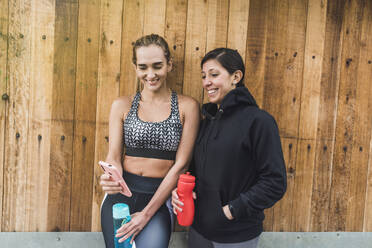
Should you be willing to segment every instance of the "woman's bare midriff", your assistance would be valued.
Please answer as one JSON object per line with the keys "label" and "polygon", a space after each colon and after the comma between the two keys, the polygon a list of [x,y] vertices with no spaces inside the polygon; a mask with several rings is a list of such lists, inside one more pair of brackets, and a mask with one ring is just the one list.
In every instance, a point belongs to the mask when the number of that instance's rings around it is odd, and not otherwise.
{"label": "woman's bare midriff", "polygon": [[124,158],[123,164],[124,170],[130,173],[146,177],[160,178],[164,178],[174,163],[174,161],[172,160],[167,160],[150,158],[136,157],[129,156],[125,155]]}

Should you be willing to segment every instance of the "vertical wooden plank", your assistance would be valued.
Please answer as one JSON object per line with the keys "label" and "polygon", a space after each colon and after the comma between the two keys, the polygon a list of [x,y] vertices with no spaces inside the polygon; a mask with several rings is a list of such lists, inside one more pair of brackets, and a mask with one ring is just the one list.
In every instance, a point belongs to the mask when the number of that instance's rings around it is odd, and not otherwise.
{"label": "vertical wooden plank", "polygon": [[318,116],[319,111],[320,95],[321,79],[323,58],[326,14],[327,7],[326,6],[327,3],[322,0],[309,0],[308,4],[307,13],[306,41],[302,91],[301,94],[301,105],[299,125],[299,151],[296,162],[296,175],[294,185],[294,193],[293,198],[298,199],[293,202],[294,217],[292,222],[295,230],[302,231],[309,231],[311,210],[312,189],[314,169],[316,145]]}
{"label": "vertical wooden plank", "polygon": [[28,122],[30,75],[31,67],[29,66],[31,61],[31,25],[30,21],[31,13],[31,1],[23,0],[17,1],[9,1],[9,26],[8,33],[9,37],[8,58],[9,90],[9,114],[6,125],[8,130],[5,139],[5,144],[8,144],[5,150],[3,204],[3,214],[4,218],[2,224],[2,231],[25,231],[26,192],[27,154]]}
{"label": "vertical wooden plank", "polygon": [[293,200],[292,198],[294,187],[294,183],[296,163],[297,145],[296,147],[297,139],[293,138],[289,138],[281,137],[282,148],[286,166],[287,174],[287,191],[283,198],[276,204],[273,208],[265,210],[264,231],[275,231],[282,232],[290,230],[291,220],[292,222],[292,216],[290,213]]}
{"label": "vertical wooden plank", "polygon": [[[167,84],[170,88],[178,93],[182,93],[184,72],[183,70],[184,66],[185,46],[186,33],[187,15],[187,0],[167,0],[166,13],[166,21],[165,32],[164,36],[167,41],[172,54],[173,60],[173,68],[172,72],[168,74],[167,80]],[[180,226],[176,220],[174,230],[177,231],[186,231],[187,228]]]}
{"label": "vertical wooden plank", "polygon": [[[302,82],[304,50],[305,41],[306,17],[306,11],[307,1],[273,1],[270,5],[273,10],[270,24],[268,32],[270,34],[266,52],[266,76],[265,80],[263,108],[267,110],[275,116],[281,133],[284,137],[297,137],[298,129],[300,102],[300,94]],[[284,64],[285,70],[282,69]]]}
{"label": "vertical wooden plank", "polygon": [[372,69],[368,61],[372,59],[372,32],[371,28],[372,20],[372,5],[371,1],[357,1],[360,3],[357,7],[363,10],[362,20],[358,18],[358,22],[361,21],[360,32],[360,47],[358,65],[357,72],[357,83],[355,105],[355,123],[353,129],[353,135],[350,170],[350,182],[347,213],[346,218],[346,231],[363,231],[366,196],[366,190],[368,170],[369,149],[372,126],[372,117],[371,113],[372,99],[371,83],[372,81]]}
{"label": "vertical wooden plank", "polygon": [[51,114],[52,92],[53,68],[54,36],[54,29],[55,5],[54,1],[32,1],[32,20],[31,18],[32,28],[31,61],[32,69],[31,73],[30,90],[29,122],[28,145],[28,154],[26,196],[26,208],[25,227],[26,231],[46,231],[47,219],[48,190],[49,176],[50,148],[50,126]]}
{"label": "vertical wooden plank", "polygon": [[124,4],[123,15],[122,42],[121,58],[120,89],[120,95],[130,95],[136,92],[138,84],[136,79],[136,75],[135,71],[133,67],[132,58],[132,42],[141,37],[143,33],[144,14],[145,8],[145,1],[143,0],[131,1],[133,0],[125,0]]}
{"label": "vertical wooden plank", "polygon": [[79,2],[78,34],[77,49],[75,100],[75,116],[73,146],[72,186],[71,201],[70,226],[70,231],[91,231],[92,204],[92,198],[94,166],[95,129],[96,115],[98,63],[99,30],[100,19],[96,17],[100,15],[100,0],[88,1]]}
{"label": "vertical wooden plank", "polygon": [[360,26],[363,10],[361,1],[354,0],[346,2],[343,30],[343,44],[342,49],[340,82],[337,117],[335,145],[335,154],[333,160],[333,169],[328,225],[328,231],[346,231],[347,210],[349,202],[349,192],[351,172],[351,157],[353,145],[352,143],[354,134],[353,130],[355,123],[355,106],[356,102],[357,74],[360,47],[359,43],[360,37]]}
{"label": "vertical wooden plank", "polygon": [[[366,39],[365,42],[365,47],[363,46],[364,55],[362,55],[361,64],[359,65],[358,82],[361,81],[366,83],[371,82],[372,76],[372,35],[371,31],[372,19],[372,3],[367,0],[364,14],[362,34],[362,39]],[[370,135],[369,139],[370,141],[369,146],[369,155],[368,168],[367,179],[366,196],[364,212],[364,221],[363,232],[372,232],[372,212],[370,211],[372,208],[372,137],[371,128],[369,129]],[[370,99],[368,109],[365,114],[372,112],[372,105]],[[372,115],[369,113],[369,119],[367,123],[372,124]],[[369,100],[372,96],[372,87],[369,87]],[[368,151],[368,149],[363,148],[363,152],[364,150]]]}
{"label": "vertical wooden plank", "polygon": [[315,163],[314,168],[313,189],[311,205],[310,226],[310,231],[319,232],[328,230],[328,213],[331,184],[332,162],[334,148],[335,131],[337,108],[337,103],[339,84],[342,39],[341,38],[342,23],[344,12],[344,7],[345,1],[327,1],[326,28],[324,42],[324,53],[323,57],[322,70],[320,90],[320,98],[318,120],[318,125]]}
{"label": "vertical wooden plank", "polygon": [[184,77],[184,82],[183,93],[194,98],[201,103],[203,100],[203,90],[201,86],[201,77],[200,62],[202,58],[205,54],[206,43],[207,23],[207,17],[205,14],[208,10],[208,5],[205,1],[193,0],[188,1],[187,17],[186,40],[185,54]]}
{"label": "vertical wooden plank", "polygon": [[[227,43],[227,39],[229,16],[229,0],[215,0],[213,1],[208,1],[208,9],[207,32],[207,40],[206,49],[205,53],[206,53],[216,48],[226,47]],[[203,97],[203,104],[209,102],[207,92],[204,92]],[[201,79],[199,79],[199,87],[201,87]]]}
{"label": "vertical wooden plank", "polygon": [[69,223],[71,196],[71,180],[72,162],[73,140],[74,107],[75,95],[76,50],[77,32],[78,1],[56,1],[55,16],[54,55],[52,106],[51,140],[50,155],[50,169],[48,199],[48,210],[47,231],[69,231]]}
{"label": "vertical wooden plank", "polygon": [[269,17],[271,18],[271,14],[272,8],[269,8],[271,1],[250,0],[249,9],[249,15],[247,35],[246,54],[242,54],[243,58],[245,55],[245,63],[246,69],[245,84],[255,98],[259,106],[262,106],[263,99],[265,68],[266,50],[267,42],[270,34],[268,33]]}
{"label": "vertical wooden plank", "polygon": [[143,35],[153,34],[151,33],[157,34],[161,36],[164,36],[165,27],[165,23],[166,5],[167,7],[166,1],[168,0],[145,0],[145,11],[144,20]]}
{"label": "vertical wooden plank", "polygon": [[104,195],[99,183],[99,178],[102,174],[102,170],[98,165],[98,161],[105,159],[108,151],[108,123],[111,104],[119,94],[119,79],[117,76],[120,72],[121,27],[121,23],[123,10],[123,2],[119,0],[114,1],[110,0],[102,0],[101,3],[100,29],[98,79],[97,98],[96,130],[95,137],[95,150],[93,191],[92,220],[92,226],[91,231],[101,231],[100,218],[100,209],[102,200]]}
{"label": "vertical wooden plank", "polygon": [[[262,107],[274,116],[277,121],[279,127],[281,138],[297,139],[298,133],[300,101],[303,70],[306,22],[307,5],[307,1],[274,1],[270,2],[269,7],[270,17],[267,31],[269,36],[266,47],[264,86]],[[273,214],[274,223],[293,221],[293,217],[287,215],[293,214],[292,206],[293,196],[294,178],[289,177],[286,200],[281,201],[274,207]],[[299,152],[299,150],[296,142],[294,142],[292,149]],[[289,167],[296,172],[295,177],[298,172],[295,167]],[[286,216],[285,220],[279,220],[280,216]],[[281,224],[274,228],[281,229]],[[293,230],[293,228],[289,227],[287,231]]]}
{"label": "vertical wooden plank", "polygon": [[[182,94],[183,84],[184,71],[183,70],[184,66],[185,46],[186,33],[187,15],[187,0],[167,0],[166,15],[166,23],[165,36],[164,36],[167,41],[172,54],[173,60],[173,67],[172,71],[168,74],[167,79],[167,86],[176,91],[177,93]],[[187,231],[188,228],[183,227],[178,224],[177,220],[174,220],[174,231]]]}
{"label": "vertical wooden plank", "polygon": [[[5,143],[6,122],[7,114],[6,110],[7,108],[7,102],[6,98],[7,90],[7,67],[8,45],[8,0],[0,0],[0,6],[3,6],[0,10],[0,95],[3,96],[0,105],[0,222],[2,223],[4,219],[2,214],[3,212],[3,188],[4,180],[3,182],[4,165]],[[0,231],[2,231],[2,225],[0,225]]]}
{"label": "vertical wooden plank", "polygon": [[[264,95],[263,96],[265,81],[265,77],[267,42],[271,37],[268,31],[269,25],[271,25],[270,19],[274,13],[273,5],[272,1],[268,1],[250,0],[249,9],[249,15],[247,35],[247,45],[245,57],[246,57],[245,62],[246,69],[245,78],[245,83],[247,87],[256,99],[258,105],[262,107]],[[292,139],[284,140],[282,136],[282,142],[286,165],[289,166],[290,161],[294,161],[295,153],[292,157],[292,152],[297,149],[293,149],[293,143]],[[273,231],[273,208],[265,210],[264,231]],[[293,174],[290,178],[288,175],[288,179],[293,179]],[[286,149],[290,146],[292,146],[286,151]],[[288,187],[290,190],[290,185]],[[286,196],[288,195],[288,190]]]}
{"label": "vertical wooden plank", "polygon": [[247,43],[247,35],[249,15],[250,1],[252,0],[235,0],[229,2],[228,30],[227,38],[228,37],[227,43],[227,47],[238,50],[239,53],[242,57],[245,62],[245,58]]}
{"label": "vertical wooden plank", "polygon": [[168,74],[167,81],[167,85],[172,89],[179,93],[182,93],[184,72],[183,70],[184,66],[185,46],[186,33],[187,15],[187,0],[167,0],[166,13],[166,27],[165,31],[164,36],[167,41],[172,54],[173,60],[173,68],[172,73]]}
{"label": "vertical wooden plank", "polygon": [[228,20],[229,14],[229,0],[215,0],[213,1],[208,1],[208,9],[207,32],[207,38],[206,53],[213,49],[221,47],[226,47],[227,39],[228,26],[229,18]]}
{"label": "vertical wooden plank", "polygon": [[[366,196],[367,194],[365,205],[364,222],[364,226],[363,231],[366,232],[371,232],[372,228],[372,215],[370,210],[372,206],[372,168],[371,170],[372,162],[372,136],[371,134],[370,141],[370,146],[369,155],[368,168],[367,183]],[[371,86],[370,91],[372,91],[372,87]],[[372,110],[371,106],[369,110]]]}

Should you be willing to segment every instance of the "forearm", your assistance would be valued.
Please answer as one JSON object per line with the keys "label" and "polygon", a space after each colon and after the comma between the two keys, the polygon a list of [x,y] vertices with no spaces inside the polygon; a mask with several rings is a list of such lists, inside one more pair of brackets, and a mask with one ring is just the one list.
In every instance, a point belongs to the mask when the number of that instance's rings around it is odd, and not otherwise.
{"label": "forearm", "polygon": [[267,178],[263,178],[260,180],[246,192],[242,192],[237,198],[228,203],[233,205],[236,217],[246,216],[252,214],[252,212],[261,211],[265,209],[273,206],[276,202],[282,198],[286,190],[286,181],[285,172],[281,175],[277,175],[274,179],[273,177]]}
{"label": "forearm", "polygon": [[107,156],[106,157],[105,163],[106,162],[110,164],[115,166],[119,171],[121,174],[123,171],[123,169],[121,161],[121,154],[119,154],[115,155],[109,152]]}
{"label": "forearm", "polygon": [[177,164],[174,164],[165,177],[159,187],[150,201],[145,208],[144,208],[142,212],[147,216],[151,218],[156,212],[164,203],[169,197],[173,189],[175,188],[180,174],[184,173],[187,168],[186,166],[177,166]]}

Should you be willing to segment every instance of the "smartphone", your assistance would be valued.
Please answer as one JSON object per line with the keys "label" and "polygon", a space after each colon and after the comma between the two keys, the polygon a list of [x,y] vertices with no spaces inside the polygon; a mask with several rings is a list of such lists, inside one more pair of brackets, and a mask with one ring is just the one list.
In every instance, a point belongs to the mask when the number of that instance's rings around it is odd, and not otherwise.
{"label": "smartphone", "polygon": [[132,197],[132,193],[127,185],[124,180],[122,176],[121,174],[120,176],[119,170],[114,166],[108,163],[103,161],[99,161],[99,165],[101,166],[105,173],[106,174],[113,178],[114,181],[119,183],[122,189],[120,193],[128,197]]}

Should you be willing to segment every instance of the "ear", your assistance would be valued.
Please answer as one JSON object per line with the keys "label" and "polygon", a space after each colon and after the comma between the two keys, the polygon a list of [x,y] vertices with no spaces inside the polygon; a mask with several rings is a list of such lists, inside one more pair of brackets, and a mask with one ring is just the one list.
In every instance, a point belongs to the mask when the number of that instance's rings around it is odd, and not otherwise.
{"label": "ear", "polygon": [[233,76],[233,84],[235,85],[242,79],[243,75],[242,71],[240,70],[238,70],[234,72],[232,76]]}
{"label": "ear", "polygon": [[173,60],[171,57],[168,63],[167,62],[168,66],[167,72],[171,72],[173,68]]}

